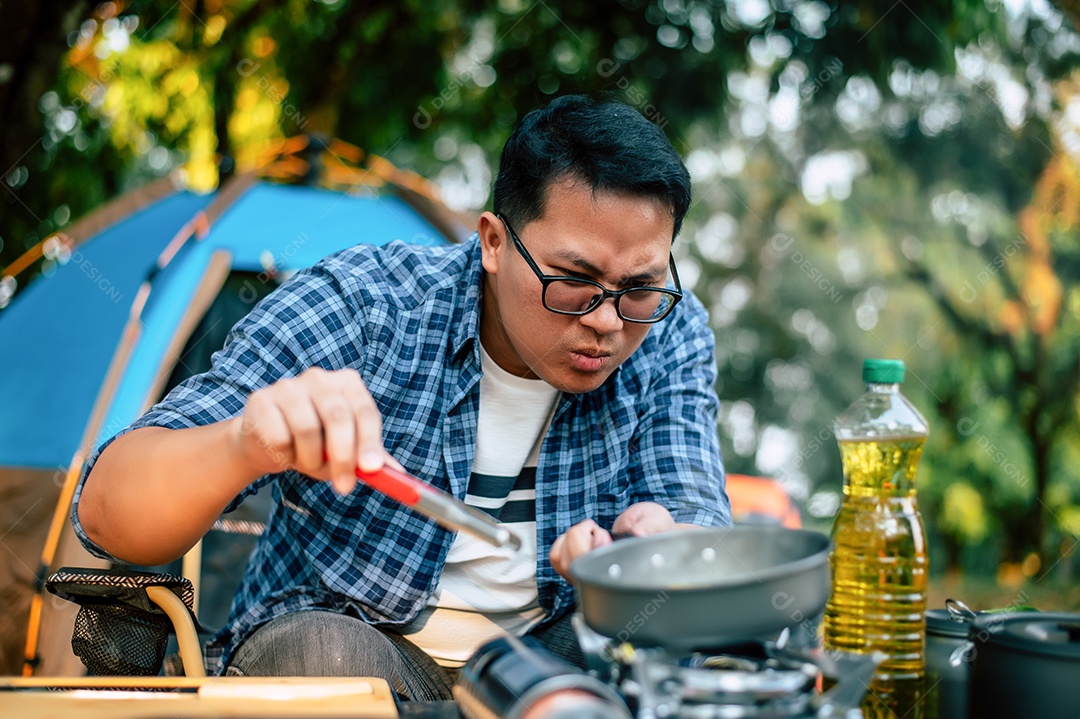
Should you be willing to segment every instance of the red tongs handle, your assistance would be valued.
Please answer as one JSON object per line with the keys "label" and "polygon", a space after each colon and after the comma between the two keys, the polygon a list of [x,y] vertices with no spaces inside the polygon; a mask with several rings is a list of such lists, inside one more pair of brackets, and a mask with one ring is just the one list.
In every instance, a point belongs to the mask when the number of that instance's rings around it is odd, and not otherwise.
{"label": "red tongs handle", "polygon": [[[376,472],[364,472],[358,466],[355,470],[355,476],[366,485],[414,510],[431,517],[448,529],[468,532],[496,546],[508,546],[515,550],[522,546],[521,538],[486,514],[400,470],[386,465]],[[324,462],[328,458],[324,452]]]}
{"label": "red tongs handle", "polygon": [[420,501],[421,494],[426,491],[426,486],[419,480],[408,474],[385,464],[380,470],[371,473],[362,471],[358,466],[355,471],[355,476],[365,484],[399,502],[411,507],[417,505]]}
{"label": "red tongs handle", "polygon": [[[427,490],[427,486],[419,480],[406,473],[385,464],[380,470],[373,472],[365,472],[356,466],[354,475],[365,484],[397,501],[412,507],[420,501],[421,493]],[[329,461],[328,455],[324,451],[323,462]]]}

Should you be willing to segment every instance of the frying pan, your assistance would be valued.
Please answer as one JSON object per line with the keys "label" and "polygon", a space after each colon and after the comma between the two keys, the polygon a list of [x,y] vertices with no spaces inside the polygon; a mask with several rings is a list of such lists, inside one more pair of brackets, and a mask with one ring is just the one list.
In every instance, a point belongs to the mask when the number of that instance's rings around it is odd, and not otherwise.
{"label": "frying pan", "polygon": [[827,536],[817,532],[773,526],[741,525],[732,527],[678,530],[661,534],[623,539],[578,558],[569,569],[577,593],[578,607],[588,627],[603,635],[640,646],[658,645],[684,649],[713,648],[770,634],[819,614],[825,607],[830,587],[827,559],[831,544]]}

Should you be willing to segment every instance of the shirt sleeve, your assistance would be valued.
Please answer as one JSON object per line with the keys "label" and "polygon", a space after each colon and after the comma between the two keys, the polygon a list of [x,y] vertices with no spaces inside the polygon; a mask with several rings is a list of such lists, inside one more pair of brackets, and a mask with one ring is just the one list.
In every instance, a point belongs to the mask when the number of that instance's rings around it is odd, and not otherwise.
{"label": "shirt sleeve", "polygon": [[[230,331],[224,348],[213,355],[211,369],[205,373],[188,378],[133,423],[97,448],[86,463],[73,497],[71,519],[77,535],[87,550],[96,556],[114,561],[119,561],[89,539],[79,519],[78,504],[87,477],[103,451],[117,438],[134,430],[150,426],[178,429],[207,425],[240,416],[250,393],[284,378],[294,376],[313,366],[334,369],[359,366],[364,341],[360,311],[355,298],[343,290],[337,274],[330,270],[331,263],[325,261],[315,267],[298,273],[263,300]],[[270,474],[250,484],[224,511],[231,512],[246,498],[277,476]]]}
{"label": "shirt sleeve", "polygon": [[704,307],[692,294],[687,293],[671,324],[665,327],[655,352],[648,392],[644,392],[644,405],[639,413],[639,424],[631,444],[628,472],[630,478],[632,502],[653,501],[669,508],[676,522],[707,526],[731,525],[731,510],[725,487],[725,477],[720,453],[717,420],[719,404],[715,389],[717,373],[714,350],[715,340]]}

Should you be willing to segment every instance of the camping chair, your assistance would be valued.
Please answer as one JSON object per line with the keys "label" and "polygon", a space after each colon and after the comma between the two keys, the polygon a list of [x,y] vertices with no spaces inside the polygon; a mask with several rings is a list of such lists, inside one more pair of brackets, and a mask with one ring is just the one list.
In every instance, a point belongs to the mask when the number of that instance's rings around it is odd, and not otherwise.
{"label": "camping chair", "polygon": [[194,611],[194,588],[188,579],[172,575],[120,570],[62,568],[47,579],[45,585],[49,592],[80,605],[72,638],[72,649],[93,676],[155,676],[162,670],[170,630],[176,635],[184,672],[187,677],[205,677],[199,633],[199,627]]}
{"label": "camping chair", "polygon": [[[77,678],[54,677],[0,678],[0,702],[4,716],[80,717],[119,719],[174,719],[179,716],[200,719],[279,717],[285,719],[335,716],[344,719],[394,719],[400,716],[392,689],[384,679],[361,677],[205,677],[197,621],[193,610],[194,588],[188,579],[167,574],[116,570],[62,568],[46,580],[47,591],[80,605],[71,646],[93,676]],[[159,676],[170,631],[175,632],[186,677]]]}
{"label": "camping chair", "polygon": [[[82,662],[91,676],[156,676],[164,666],[166,676],[205,677],[201,634],[207,631],[197,619],[203,571],[203,539],[182,558],[180,576],[159,571],[136,571],[118,568],[108,569],[62,567],[44,582],[47,592],[80,605],[71,638],[72,651]],[[216,534],[255,537],[263,533],[265,509],[250,500],[242,504],[241,515],[247,519],[218,519],[210,530]],[[175,635],[178,654],[166,655],[170,633]],[[226,577],[226,587],[240,577]]]}

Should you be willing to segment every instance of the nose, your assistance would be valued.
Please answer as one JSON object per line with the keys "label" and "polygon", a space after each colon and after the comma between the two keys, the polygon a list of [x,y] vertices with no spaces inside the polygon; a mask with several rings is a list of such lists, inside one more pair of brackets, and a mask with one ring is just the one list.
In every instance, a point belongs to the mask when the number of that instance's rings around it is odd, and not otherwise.
{"label": "nose", "polygon": [[621,330],[623,326],[623,320],[619,317],[615,305],[615,298],[607,297],[597,308],[585,315],[581,315],[579,319],[585,326],[589,327],[599,334],[609,334]]}

